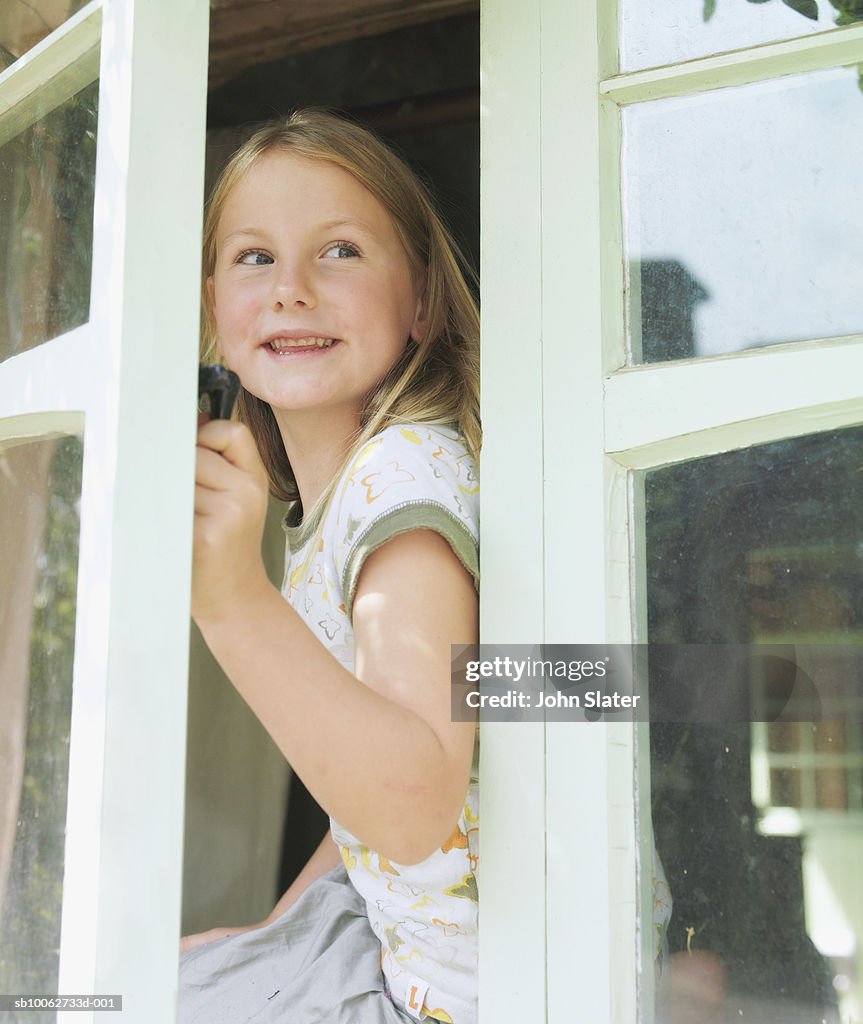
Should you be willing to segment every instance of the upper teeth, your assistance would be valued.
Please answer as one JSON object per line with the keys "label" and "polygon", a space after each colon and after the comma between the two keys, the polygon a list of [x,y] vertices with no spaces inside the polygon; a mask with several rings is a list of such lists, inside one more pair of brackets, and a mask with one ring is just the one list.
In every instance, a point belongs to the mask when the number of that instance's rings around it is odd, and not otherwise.
{"label": "upper teeth", "polygon": [[298,339],[277,338],[269,341],[270,347],[274,350],[278,350],[295,347],[308,347],[312,346],[323,347],[328,347],[333,344],[334,339],[319,337],[310,337]]}

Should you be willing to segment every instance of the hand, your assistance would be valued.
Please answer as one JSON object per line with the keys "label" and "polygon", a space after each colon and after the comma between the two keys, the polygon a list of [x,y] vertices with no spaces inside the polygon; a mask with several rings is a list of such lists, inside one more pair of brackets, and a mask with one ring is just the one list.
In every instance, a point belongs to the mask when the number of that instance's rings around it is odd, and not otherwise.
{"label": "hand", "polygon": [[659,1020],[672,1021],[676,1024],[709,1024],[724,1017],[721,1011],[727,995],[726,967],[721,958],[712,951],[695,949],[676,952],[670,956],[670,993],[665,997],[668,1001],[667,1016],[660,1014]]}
{"label": "hand", "polygon": [[188,935],[181,938],[180,943],[180,953],[185,953],[205,944],[224,938],[262,927],[267,922],[262,922],[254,925],[215,928],[211,929],[205,932]]}
{"label": "hand", "polygon": [[196,620],[220,617],[240,600],[268,582],[261,555],[261,541],[267,507],[268,481],[253,438],[246,425],[225,420],[209,420],[199,428],[197,445],[192,603],[192,614]]}

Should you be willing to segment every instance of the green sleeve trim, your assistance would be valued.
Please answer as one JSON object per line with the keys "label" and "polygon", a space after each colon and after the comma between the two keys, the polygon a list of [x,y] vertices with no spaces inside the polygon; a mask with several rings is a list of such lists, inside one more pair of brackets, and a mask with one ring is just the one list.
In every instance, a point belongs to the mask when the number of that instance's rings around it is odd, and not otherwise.
{"label": "green sleeve trim", "polygon": [[352,620],[352,607],[361,570],[366,558],[386,542],[403,533],[418,529],[430,529],[442,535],[473,579],[477,589],[479,585],[479,566],[477,542],[466,525],[443,505],[429,502],[421,502],[395,507],[372,522],[351,547],[342,574],[342,591],[348,616]]}

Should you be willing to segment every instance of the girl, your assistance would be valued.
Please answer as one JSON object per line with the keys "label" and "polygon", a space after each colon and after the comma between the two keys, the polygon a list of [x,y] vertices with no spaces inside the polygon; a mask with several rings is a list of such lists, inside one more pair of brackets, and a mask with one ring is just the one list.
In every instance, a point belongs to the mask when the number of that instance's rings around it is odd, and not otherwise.
{"label": "girl", "polygon": [[[478,802],[474,725],[450,721],[450,643],[475,643],[477,630],[478,420],[478,314],[453,245],[417,178],[369,132],[328,114],[307,110],[257,132],[230,161],[212,195],[204,228],[205,340],[241,378],[240,422],[209,421],[198,432],[193,615],[217,660],[331,819],[331,830],[265,922],[248,928],[219,929],[183,940],[179,1021],[218,1024],[291,1020],[292,1024],[390,1024],[424,1018],[466,1024],[476,1021]],[[268,490],[288,502],[286,570],[281,594],[266,580],[260,548]]]}

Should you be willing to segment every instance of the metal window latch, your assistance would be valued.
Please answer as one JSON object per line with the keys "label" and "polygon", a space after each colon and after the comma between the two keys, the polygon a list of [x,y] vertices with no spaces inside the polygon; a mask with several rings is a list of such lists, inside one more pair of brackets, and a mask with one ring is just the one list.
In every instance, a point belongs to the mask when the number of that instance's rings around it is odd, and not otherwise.
{"label": "metal window latch", "polygon": [[235,373],[220,365],[200,365],[198,393],[200,411],[209,414],[212,419],[230,419],[235,401],[239,393],[240,385],[239,377]]}

